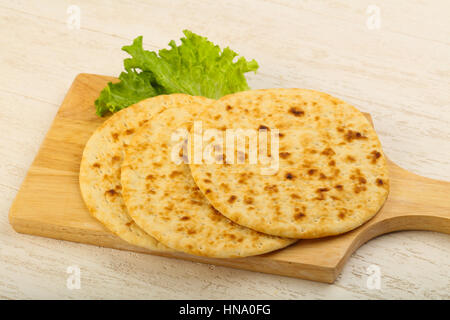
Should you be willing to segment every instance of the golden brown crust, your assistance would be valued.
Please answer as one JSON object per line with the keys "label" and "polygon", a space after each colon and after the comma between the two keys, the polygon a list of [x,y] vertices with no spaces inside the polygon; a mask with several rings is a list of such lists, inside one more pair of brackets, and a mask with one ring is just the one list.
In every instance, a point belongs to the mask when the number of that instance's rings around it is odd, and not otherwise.
{"label": "golden brown crust", "polygon": [[177,141],[172,141],[171,135],[175,130],[183,128],[188,129],[197,113],[205,108],[205,104],[192,104],[177,108],[168,109],[150,120],[133,138],[131,144],[127,147],[122,169],[122,179],[123,193],[130,215],[139,226],[168,247],[192,254],[220,258],[228,258],[241,257],[269,252],[287,246],[296,240],[266,235],[238,225],[225,217],[212,207],[200,191],[192,179],[188,165],[184,163],[177,164],[172,161],[171,151]]}
{"label": "golden brown crust", "polygon": [[[357,227],[373,217],[383,204],[389,192],[389,181],[386,160],[376,133],[361,112],[341,100],[317,91],[301,89],[269,89],[243,92],[223,97],[202,113],[197,120],[203,121],[203,128],[230,129],[240,128],[244,129],[273,128],[279,129],[279,171],[274,175],[262,175],[260,169],[265,165],[237,164],[228,165],[214,164],[190,164],[192,175],[197,185],[216,209],[235,222],[258,231],[279,236],[295,238],[315,238],[344,233]],[[246,153],[243,158],[248,158]]]}
{"label": "golden brown crust", "polygon": [[93,134],[85,146],[81,163],[79,179],[82,196],[91,214],[108,228],[112,232],[131,244],[157,251],[164,251],[171,250],[140,229],[129,216],[122,197],[122,189],[120,179],[120,170],[125,145],[129,144],[131,139],[138,128],[143,125],[154,115],[168,108],[190,103],[194,100],[208,100],[204,98],[197,98],[182,94],[164,95],[144,100],[113,115],[100,126]]}

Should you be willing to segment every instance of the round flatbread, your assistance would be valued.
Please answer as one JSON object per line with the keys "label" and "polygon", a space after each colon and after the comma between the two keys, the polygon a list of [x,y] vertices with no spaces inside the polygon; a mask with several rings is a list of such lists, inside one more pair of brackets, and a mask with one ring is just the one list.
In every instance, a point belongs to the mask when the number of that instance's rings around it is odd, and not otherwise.
{"label": "round flatbread", "polygon": [[[270,157],[259,159],[251,164],[252,155],[247,148],[242,152],[225,143],[221,145],[225,151],[225,164],[190,163],[191,171],[197,185],[213,206],[225,216],[237,223],[264,233],[293,238],[315,238],[340,234],[356,228],[374,216],[384,203],[389,191],[388,170],[379,139],[371,125],[360,111],[343,101],[321,92],[303,89],[267,89],[242,92],[223,97],[199,115],[203,130],[212,129],[222,130],[225,142],[231,131],[240,129],[254,131],[265,133],[275,149],[268,148]],[[260,155],[265,155],[263,143],[258,146]],[[229,159],[227,150],[236,154],[235,160]],[[236,163],[239,158],[245,163]],[[278,151],[275,145],[278,140]]]}
{"label": "round flatbread", "polygon": [[229,258],[242,257],[264,253],[285,247],[296,240],[277,237],[260,233],[236,224],[222,215],[209,204],[192,179],[187,161],[186,153],[189,129],[195,116],[204,109],[202,105],[191,105],[168,109],[152,118],[133,138],[131,144],[127,147],[121,175],[124,199],[131,217],[145,231],[167,246],[190,254],[220,258]]}
{"label": "round flatbread", "polygon": [[130,141],[137,129],[144,124],[154,115],[170,107],[180,106],[194,102],[201,103],[211,103],[209,99],[181,94],[163,95],[144,100],[114,114],[99,127],[92,135],[85,147],[81,162],[79,180],[82,196],[91,214],[102,223],[112,232],[124,240],[134,245],[157,251],[171,250],[160,243],[137,226],[129,216],[124,202],[122,198],[122,189],[120,179],[120,170],[123,158],[124,148]]}

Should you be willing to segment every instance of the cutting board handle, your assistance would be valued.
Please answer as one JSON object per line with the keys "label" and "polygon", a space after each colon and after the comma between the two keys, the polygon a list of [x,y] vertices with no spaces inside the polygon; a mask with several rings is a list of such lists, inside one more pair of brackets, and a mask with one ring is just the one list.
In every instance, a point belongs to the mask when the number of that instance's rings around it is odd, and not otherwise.
{"label": "cutting board handle", "polygon": [[383,207],[377,215],[365,225],[362,226],[360,232],[356,233],[351,247],[355,250],[360,246],[369,240],[380,235],[395,231],[408,230],[420,230],[433,231],[450,234],[450,182],[441,181],[420,176],[410,172],[389,161],[389,165],[391,181],[390,193],[388,199]]}

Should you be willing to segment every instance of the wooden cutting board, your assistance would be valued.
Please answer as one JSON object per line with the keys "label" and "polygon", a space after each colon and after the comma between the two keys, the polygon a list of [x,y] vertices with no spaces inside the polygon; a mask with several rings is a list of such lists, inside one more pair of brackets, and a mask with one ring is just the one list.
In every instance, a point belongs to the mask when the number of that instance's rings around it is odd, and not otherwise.
{"label": "wooden cutting board", "polygon": [[216,259],[194,256],[181,253],[159,253],[129,245],[108,231],[88,213],[80,194],[78,180],[79,166],[84,145],[92,133],[105,119],[95,116],[94,101],[107,82],[116,80],[110,77],[88,74],[80,74],[75,79],[61,106],[51,127],[14,201],[9,214],[10,223],[17,232],[96,245],[101,246],[178,258],[200,262],[331,283],[336,279],[348,258],[356,249],[367,241],[381,234],[399,230],[427,230],[450,233],[450,183],[422,177],[409,172],[389,161],[391,184],[390,194],[384,206],[374,218],[359,228],[343,235],[314,240],[302,240],[287,248],[264,255],[237,259]]}

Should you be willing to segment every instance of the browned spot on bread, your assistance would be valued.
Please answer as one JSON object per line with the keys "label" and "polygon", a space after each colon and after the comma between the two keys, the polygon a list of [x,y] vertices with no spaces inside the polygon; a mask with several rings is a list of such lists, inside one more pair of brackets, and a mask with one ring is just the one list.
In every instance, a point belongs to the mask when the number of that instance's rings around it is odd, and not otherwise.
{"label": "browned spot on bread", "polygon": [[308,160],[304,160],[302,164],[302,167],[306,168],[310,168],[312,164],[312,162]]}
{"label": "browned spot on bread", "polygon": [[290,153],[288,152],[282,152],[279,154],[281,158],[286,159],[290,156]]}
{"label": "browned spot on bread", "polygon": [[99,168],[102,166],[100,164],[96,162],[97,163],[95,163],[91,166],[95,168]]}
{"label": "browned spot on bread", "polygon": [[291,198],[296,199],[301,199],[301,197],[299,195],[295,194],[291,194],[291,196],[290,194]]}
{"label": "browned spot on bread", "polygon": [[111,135],[115,143],[116,142],[118,141],[119,134],[117,133],[112,133]]}
{"label": "browned spot on bread", "polygon": [[106,190],[105,195],[116,196],[118,193],[115,191],[117,190],[111,189],[107,191]]}
{"label": "browned spot on bread", "polygon": [[139,121],[138,125],[141,126],[150,120],[146,119],[144,120]]}
{"label": "browned spot on bread", "polygon": [[229,192],[230,190],[229,185],[224,183],[221,183],[220,186],[225,192]]}
{"label": "browned spot on bread", "polygon": [[227,105],[226,108],[227,111],[229,111],[233,109],[234,108],[230,105]]}
{"label": "browned spot on bread", "polygon": [[115,163],[120,161],[121,159],[121,157],[119,156],[113,156],[112,159],[112,163]]}
{"label": "browned spot on bread", "polygon": [[381,157],[381,153],[379,151],[375,150],[373,151],[372,151],[370,155],[366,158],[371,159],[372,159],[371,163],[374,164],[375,164],[380,157]]}
{"label": "browned spot on bread", "polygon": [[315,169],[310,169],[307,171],[308,175],[313,175],[318,171]]}
{"label": "browned spot on bread", "polygon": [[340,191],[342,191],[344,189],[343,185],[339,184],[334,186],[336,187],[335,188]]}
{"label": "browned spot on bread", "polygon": [[349,155],[347,155],[346,160],[348,162],[355,162],[356,160],[353,156]]}
{"label": "browned spot on bread", "polygon": [[348,130],[345,135],[344,137],[346,141],[351,142],[354,140],[366,139],[368,138],[364,136],[359,132],[351,130]]}
{"label": "browned spot on bread", "polygon": [[175,170],[174,172],[173,170],[169,176],[171,179],[175,178],[177,176],[182,174],[182,172],[178,171]]}
{"label": "browned spot on bread", "polygon": [[209,179],[204,179],[202,180],[206,183],[210,183],[213,182]]}
{"label": "browned spot on bread", "polygon": [[146,176],[146,179],[149,180],[154,180],[155,178],[155,176],[151,174],[150,174]]}
{"label": "browned spot on bread", "polygon": [[206,189],[205,192],[205,194],[208,194],[212,192],[210,189]]}
{"label": "browned spot on bread", "polygon": [[211,177],[211,173],[210,172],[206,172],[206,175],[209,177]]}
{"label": "browned spot on bread", "polygon": [[134,221],[130,221],[126,223],[126,226],[129,227],[134,224]]}
{"label": "browned spot on bread", "polygon": [[368,189],[364,186],[362,186],[356,185],[355,187],[354,185],[354,190],[355,194],[357,194],[361,192],[365,191]]}
{"label": "browned spot on bread", "polygon": [[315,198],[313,199],[316,200],[325,200],[325,196],[324,193],[319,193],[319,195]]}
{"label": "browned spot on bread", "polygon": [[367,187],[361,186],[367,182],[360,169],[356,169],[354,170],[355,174],[350,175],[350,179],[354,180],[359,185],[355,185],[354,190],[355,193],[359,193],[366,190],[366,188]]}
{"label": "browned spot on bread", "polygon": [[344,128],[342,127],[338,127],[335,129],[339,132],[344,132]]}
{"label": "browned spot on bread", "polygon": [[281,133],[278,133],[279,138],[281,138],[285,137],[285,134]]}
{"label": "browned spot on bread", "polygon": [[294,214],[294,218],[295,220],[299,220],[305,217],[306,215],[303,213],[302,212]]}
{"label": "browned spot on bread", "polygon": [[325,174],[321,173],[320,174],[319,179],[322,180],[328,179],[327,178],[327,176]]}
{"label": "browned spot on bread", "polygon": [[291,107],[289,110],[289,112],[293,114],[293,115],[297,117],[302,116],[304,115],[304,111],[294,107]]}
{"label": "browned spot on bread", "polygon": [[175,204],[171,203],[169,204],[163,208],[167,211],[172,211],[174,209],[174,205]]}
{"label": "browned spot on bread", "polygon": [[233,234],[225,233],[224,236],[232,240],[236,239],[236,236]]}
{"label": "browned spot on bread", "polygon": [[261,130],[269,130],[269,128],[268,127],[264,125],[260,125],[258,129]]}
{"label": "browned spot on bread", "polygon": [[196,190],[197,191],[193,191],[191,194],[191,196],[193,199],[197,199],[198,200],[203,201],[204,197],[202,193],[200,191]]}
{"label": "browned spot on bread", "polygon": [[235,195],[233,195],[229,197],[228,202],[229,203],[231,204],[234,203],[237,198]]}
{"label": "browned spot on bread", "polygon": [[277,185],[266,185],[264,188],[264,190],[270,193],[277,193],[279,191]]}
{"label": "browned spot on bread", "polygon": [[330,166],[335,166],[336,164],[335,160],[331,160],[328,164]]}
{"label": "browned spot on bread", "polygon": [[180,218],[180,220],[185,221],[189,220],[191,218],[188,216],[184,216]]}
{"label": "browned spot on bread", "polygon": [[246,203],[248,205],[253,204],[254,200],[252,197],[244,196],[244,203]]}
{"label": "browned spot on bread", "polygon": [[253,174],[252,172],[245,172],[240,174],[240,180],[239,178],[238,183],[242,184],[246,184],[248,178],[250,178],[254,175]]}
{"label": "browned spot on bread", "polygon": [[286,179],[291,180],[295,179],[295,175],[294,175],[291,173],[286,173],[285,176]]}
{"label": "browned spot on bread", "polygon": [[203,205],[203,201],[201,201],[192,199],[191,198],[190,203],[194,205],[201,206]]}
{"label": "browned spot on bread", "polygon": [[214,118],[215,120],[219,120],[221,117],[220,113],[218,116],[217,114]]}
{"label": "browned spot on bread", "polygon": [[198,232],[194,229],[188,229],[187,232],[188,235],[192,235],[197,233]]}
{"label": "browned spot on bread", "polygon": [[132,134],[136,131],[133,129],[127,129],[125,133],[128,135]]}
{"label": "browned spot on bread", "polygon": [[338,214],[338,216],[340,219],[344,219],[345,217],[345,213],[341,212]]}
{"label": "browned spot on bread", "polygon": [[332,156],[336,154],[332,148],[328,147],[322,151],[321,154],[324,155],[328,156]]}
{"label": "browned spot on bread", "polygon": [[325,192],[328,192],[329,190],[329,188],[327,188],[323,187],[325,188],[319,188],[315,191],[319,194],[318,195],[316,198],[313,199],[318,200],[325,200]]}
{"label": "browned spot on bread", "polygon": [[378,178],[377,180],[376,178],[376,182],[377,186],[383,186],[384,185],[384,181],[382,179]]}

